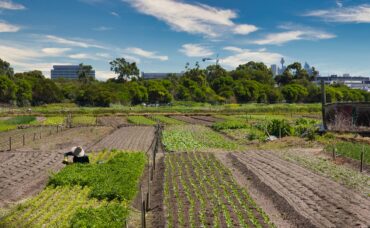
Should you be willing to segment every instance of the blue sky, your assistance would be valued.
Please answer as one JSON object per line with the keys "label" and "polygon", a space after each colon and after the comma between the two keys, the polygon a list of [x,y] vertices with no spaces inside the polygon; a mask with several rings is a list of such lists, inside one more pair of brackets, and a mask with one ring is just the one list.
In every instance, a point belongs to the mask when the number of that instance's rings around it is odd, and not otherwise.
{"label": "blue sky", "polygon": [[[10,62],[17,72],[38,69],[43,71],[47,77],[53,64],[74,64],[83,63],[93,65],[100,80],[115,76],[109,71],[109,61],[117,57],[122,57],[138,63],[140,69],[145,72],[179,72],[183,70],[186,62],[193,64],[205,57],[214,58],[219,55],[221,65],[229,70],[249,61],[262,61],[269,65],[274,63],[278,64],[281,57],[285,57],[287,64],[294,61],[307,62],[317,68],[322,75],[350,73],[354,75],[370,76],[370,1],[358,0],[234,0],[90,0],[0,0],[0,58]],[[200,63],[204,66],[213,62]]]}

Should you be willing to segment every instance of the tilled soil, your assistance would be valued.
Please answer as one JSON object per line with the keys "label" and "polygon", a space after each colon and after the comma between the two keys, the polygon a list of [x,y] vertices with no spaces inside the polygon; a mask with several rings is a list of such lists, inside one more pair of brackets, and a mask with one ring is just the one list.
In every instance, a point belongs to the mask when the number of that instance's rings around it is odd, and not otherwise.
{"label": "tilled soil", "polygon": [[194,119],[204,121],[211,123],[222,121],[222,119],[211,116],[190,116]]}
{"label": "tilled soil", "polygon": [[56,172],[65,166],[62,164],[63,158],[63,153],[68,151],[72,146],[79,145],[88,148],[105,135],[109,133],[112,128],[99,127],[101,128],[77,128],[66,130],[58,134],[43,138],[15,151],[7,152],[0,152],[0,207],[4,207],[35,194],[43,189],[51,172]]}
{"label": "tilled soil", "polygon": [[32,151],[34,152],[18,152],[0,153],[0,158],[1,162],[0,167],[0,208],[18,200],[34,194],[41,190],[45,184],[50,173],[60,169],[64,166],[61,162],[63,159],[63,153]]}
{"label": "tilled soil", "polygon": [[146,152],[150,147],[153,142],[155,135],[155,131],[154,127],[132,126],[127,127],[122,127],[118,129],[111,134],[102,139],[102,140],[91,148],[91,151],[98,151],[106,149],[109,150],[115,149],[122,150],[138,151],[142,151]]}
{"label": "tilled soil", "polygon": [[262,152],[250,151],[247,153],[237,153],[226,155],[232,161],[234,169],[236,168],[244,174],[251,177],[259,190],[264,192],[270,197],[276,206],[282,213],[288,219],[298,226],[311,227],[366,227],[370,226],[370,200],[355,192],[344,187],[339,184],[319,175],[315,174],[308,170],[297,165],[283,160],[268,152]]}
{"label": "tilled soil", "polygon": [[198,118],[193,118],[189,116],[170,116],[170,117],[187,123],[192,124],[204,125],[209,126],[213,124],[213,122],[206,120],[205,120]]}
{"label": "tilled soil", "polygon": [[101,116],[103,117],[98,117],[98,121],[97,119],[99,125],[114,127],[116,128],[125,125],[129,124],[128,123],[126,118],[121,116]]}

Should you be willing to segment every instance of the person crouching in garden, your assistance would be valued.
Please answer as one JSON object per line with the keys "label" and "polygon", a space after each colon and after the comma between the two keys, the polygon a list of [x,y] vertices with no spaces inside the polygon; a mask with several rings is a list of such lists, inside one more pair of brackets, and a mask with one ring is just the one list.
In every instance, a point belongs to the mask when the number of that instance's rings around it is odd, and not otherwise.
{"label": "person crouching in garden", "polygon": [[85,153],[85,152],[82,147],[78,146],[79,147],[72,147],[71,151],[64,153],[64,159],[63,163],[68,164],[68,156],[73,156],[73,163],[89,163],[89,158]]}

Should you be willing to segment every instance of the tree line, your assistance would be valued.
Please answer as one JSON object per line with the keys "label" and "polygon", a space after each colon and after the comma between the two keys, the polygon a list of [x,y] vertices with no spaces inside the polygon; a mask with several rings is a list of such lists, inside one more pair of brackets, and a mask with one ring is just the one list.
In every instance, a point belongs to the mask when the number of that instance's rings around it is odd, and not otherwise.
{"label": "tree line", "polygon": [[[144,103],[157,104],[168,104],[174,101],[185,101],[204,102],[213,104],[232,103],[277,103],[281,102],[296,103],[312,103],[321,101],[321,91],[319,86],[314,83],[317,73],[314,68],[309,74],[300,63],[294,63],[288,66],[283,73],[274,78],[271,70],[264,63],[250,62],[240,65],[234,70],[229,71],[218,65],[211,65],[202,70],[197,62],[193,68],[187,63],[182,76],[171,74],[162,79],[145,80],[139,76],[139,70],[135,62],[131,63],[122,58],[118,58],[110,62],[111,70],[117,74],[116,78],[109,79],[105,82],[95,80],[88,75],[92,68],[80,63],[79,80],[73,80],[61,79],[53,80],[45,78],[41,71],[34,71],[19,73],[15,73],[9,63],[0,59],[0,103],[21,106],[34,106],[51,103],[72,102],[82,106],[100,106],[105,107],[112,104],[135,105]],[[327,102],[350,101],[370,101],[370,93],[356,89],[351,89],[344,85],[339,84],[326,87]]]}

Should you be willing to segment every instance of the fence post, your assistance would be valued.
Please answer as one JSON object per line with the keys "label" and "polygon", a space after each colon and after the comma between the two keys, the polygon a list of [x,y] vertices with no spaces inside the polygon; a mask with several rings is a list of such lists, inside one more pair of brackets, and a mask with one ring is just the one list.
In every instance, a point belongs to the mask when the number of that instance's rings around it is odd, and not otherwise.
{"label": "fence post", "polygon": [[[146,197],[146,210],[148,213],[150,206],[150,186],[151,182],[149,178],[149,175],[148,177],[148,189]],[[149,171],[150,173],[150,168]]]}
{"label": "fence post", "polygon": [[333,157],[334,162],[336,159],[336,147],[333,147],[332,155]]}
{"label": "fence post", "polygon": [[364,158],[365,146],[363,146],[361,153],[361,161],[360,168],[360,172],[363,172],[363,168]]}
{"label": "fence post", "polygon": [[146,228],[146,224],[145,211],[145,200],[143,198],[143,192],[142,185],[140,185],[141,199],[141,220],[142,228]]}
{"label": "fence post", "polygon": [[40,139],[42,139],[42,132],[40,130]]}
{"label": "fence post", "polygon": [[25,146],[25,134],[23,134],[23,146]]}
{"label": "fence post", "polygon": [[36,133],[34,133],[33,141],[37,140],[36,139]]}
{"label": "fence post", "polygon": [[12,149],[12,137],[9,137],[9,151],[13,150]]}

